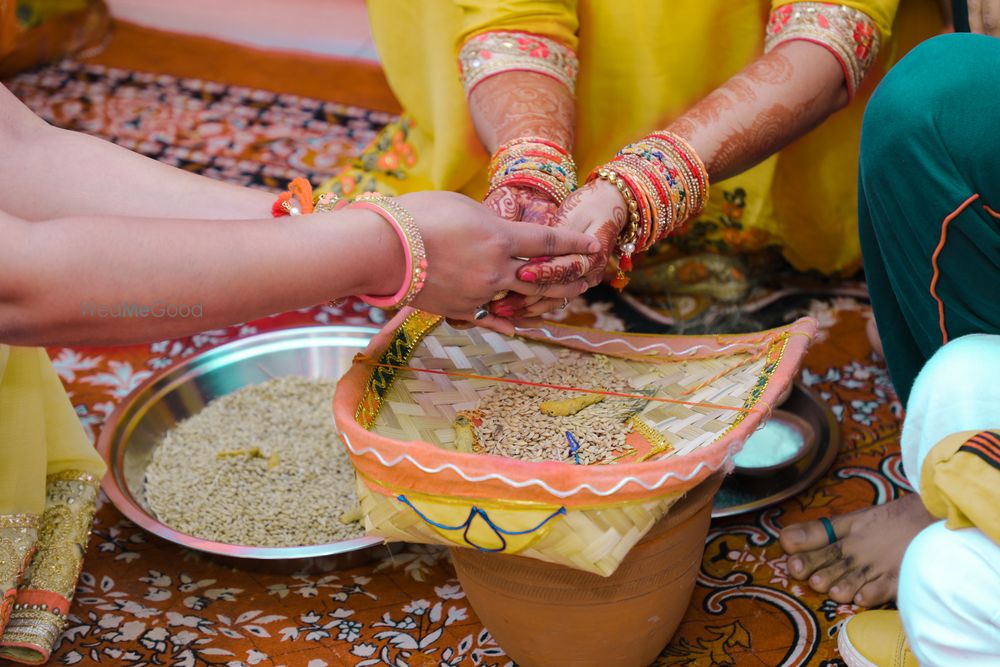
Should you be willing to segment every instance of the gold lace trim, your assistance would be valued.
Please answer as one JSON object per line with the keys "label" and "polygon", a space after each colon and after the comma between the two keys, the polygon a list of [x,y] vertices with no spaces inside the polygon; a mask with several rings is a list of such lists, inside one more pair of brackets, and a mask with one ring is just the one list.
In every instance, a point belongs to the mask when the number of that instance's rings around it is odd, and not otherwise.
{"label": "gold lace trim", "polygon": [[[20,588],[52,593],[68,600],[72,599],[91,529],[98,491],[98,479],[93,475],[79,471],[65,471],[48,476],[46,506],[37,530],[21,524],[0,530],[0,547],[11,544],[3,541],[6,531],[17,531],[18,545],[27,544],[25,554],[34,546],[36,550],[23,576]],[[46,657],[62,631],[68,609],[50,610],[41,605],[15,604],[0,640],[0,645],[31,645]],[[0,654],[10,655],[15,649],[4,648]],[[4,556],[1,561],[5,564],[10,560]]]}
{"label": "gold lace trim", "polygon": [[37,609],[15,609],[0,640],[0,658],[11,658],[24,660],[32,651],[23,645],[34,647],[42,657],[41,662],[47,659],[52,649],[62,632],[65,624],[65,617],[55,614],[50,611]]}
{"label": "gold lace trim", "polygon": [[880,47],[880,34],[873,20],[862,11],[839,4],[816,2],[797,2],[776,8],[771,12],[765,45],[765,52],[769,52],[780,44],[795,40],[805,40],[819,44],[831,51],[843,68],[849,97],[853,97],[876,58]]}
{"label": "gold lace trim", "polygon": [[487,78],[508,71],[529,71],[543,74],[561,81],[573,93],[579,65],[576,55],[572,49],[549,38],[528,33],[498,31],[479,34],[468,39],[460,49],[459,64],[466,95],[470,94],[476,85]]}
{"label": "gold lace trim", "polygon": [[3,608],[8,597],[8,593],[18,586],[37,537],[39,519],[36,515],[20,514],[0,516],[0,619],[4,618],[5,614]]}
{"label": "gold lace trim", "polygon": [[97,478],[85,473],[67,471],[48,477],[47,501],[38,538],[37,549],[25,581],[28,588],[54,592],[68,599],[72,597],[90,534],[98,490]]}

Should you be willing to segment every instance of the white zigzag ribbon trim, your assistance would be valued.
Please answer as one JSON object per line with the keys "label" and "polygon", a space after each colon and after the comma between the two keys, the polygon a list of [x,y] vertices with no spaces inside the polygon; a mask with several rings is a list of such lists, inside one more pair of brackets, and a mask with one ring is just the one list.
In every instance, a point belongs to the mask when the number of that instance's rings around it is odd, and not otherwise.
{"label": "white zigzag ribbon trim", "polygon": [[[651,485],[633,476],[624,477],[609,489],[601,491],[588,483],[584,483],[565,491],[555,489],[543,480],[534,478],[519,482],[496,473],[491,473],[480,476],[470,476],[454,464],[446,463],[436,467],[427,467],[407,454],[403,454],[391,461],[382,455],[379,451],[372,447],[357,449],[352,444],[348,435],[342,431],[341,435],[345,444],[354,455],[372,454],[386,467],[394,467],[406,460],[424,472],[430,474],[436,474],[450,469],[469,482],[474,483],[492,480],[497,480],[515,488],[523,488],[531,486],[538,486],[554,496],[561,498],[569,497],[586,490],[596,495],[605,497],[614,494],[631,482],[649,491],[656,490],[673,478],[688,482],[697,476],[699,472],[706,468],[713,472],[719,468],[711,468],[706,462],[701,462],[687,475],[672,471],[667,472]],[[729,457],[733,455],[735,446],[744,442],[735,440],[729,446]]]}
{"label": "white zigzag ribbon trim", "polygon": [[557,336],[547,329],[541,328],[517,328],[518,332],[538,332],[550,340],[559,342],[575,340],[593,347],[603,347],[612,343],[620,343],[636,352],[645,352],[659,348],[674,354],[681,355],[689,354],[701,349],[721,352],[732,348],[757,346],[760,344],[746,342],[729,344],[719,347],[712,345],[700,344],[681,350],[674,350],[663,343],[653,343],[638,347],[622,338],[613,338],[601,341],[593,341],[577,334]]}

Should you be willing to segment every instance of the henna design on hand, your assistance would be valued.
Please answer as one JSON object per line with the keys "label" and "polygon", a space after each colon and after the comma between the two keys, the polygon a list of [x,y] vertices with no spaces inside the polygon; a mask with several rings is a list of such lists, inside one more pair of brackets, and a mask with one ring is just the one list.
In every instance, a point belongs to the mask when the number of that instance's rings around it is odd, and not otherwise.
{"label": "henna design on hand", "polygon": [[500,217],[509,220],[517,220],[519,212],[518,200],[512,188],[508,187],[499,188],[492,193],[484,200],[484,204],[490,208]]}
{"label": "henna design on hand", "polygon": [[[814,127],[832,111],[838,90],[816,89],[809,72],[797,72],[791,59],[778,49],[760,57],[695,105],[667,128],[694,144],[713,181],[724,179],[741,172],[776,152],[796,138]],[[803,91],[809,97],[803,100]]]}
{"label": "henna design on hand", "polygon": [[[627,208],[621,203],[616,203],[609,214],[602,222],[589,225],[585,232],[592,233],[601,242],[601,250],[589,256],[575,256],[571,259],[567,258],[556,258],[549,260],[532,262],[518,271],[519,278],[543,286],[567,283],[582,279],[592,286],[600,282],[611,255],[615,251],[617,239],[628,218]],[[583,197],[577,197],[576,202],[580,201]]]}
{"label": "henna design on hand", "polygon": [[548,226],[553,220],[558,208],[557,204],[548,194],[526,186],[504,186],[497,189],[483,202],[501,217],[508,220],[526,222]]}
{"label": "henna design on hand", "polygon": [[749,163],[754,164],[765,159],[795,138],[789,135],[789,128],[797,125],[816,103],[815,98],[802,103],[791,109],[781,104],[777,104],[758,114],[750,126],[735,131],[728,135],[711,159],[711,169],[719,173],[733,173],[742,164]]}
{"label": "henna design on hand", "polygon": [[792,79],[794,72],[794,68],[790,59],[778,51],[772,51],[764,57],[757,58],[742,71],[741,75],[753,82],[774,85],[778,85],[786,83]]}
{"label": "henna design on hand", "polygon": [[699,127],[707,127],[719,121],[725,112],[736,110],[737,106],[727,89],[728,84],[724,84],[692,107],[681,117]]}
{"label": "henna design on hand", "polygon": [[521,221],[546,226],[551,224],[558,209],[557,204],[546,196],[539,193],[534,196],[524,196],[521,205]]}
{"label": "henna design on hand", "polygon": [[611,217],[600,226],[595,235],[601,243],[602,250],[594,255],[590,264],[590,269],[584,277],[590,286],[594,286],[601,281],[610,258],[616,247],[617,240],[626,223],[628,216],[627,209],[623,206],[617,206],[613,209]]}
{"label": "henna design on hand", "polygon": [[504,142],[523,136],[538,136],[552,141],[563,147],[570,148],[573,142],[573,130],[575,118],[575,103],[572,93],[561,83],[547,76],[532,72],[511,71],[491,77],[478,84],[469,98],[469,107],[481,139],[492,153]]}
{"label": "henna design on hand", "polygon": [[568,218],[569,214],[578,207],[585,196],[596,187],[596,182],[593,180],[569,195],[556,212],[552,220],[552,225],[557,227],[563,225]]}
{"label": "henna design on hand", "polygon": [[[757,100],[756,85],[762,83],[773,85],[785,83],[790,79],[793,72],[791,62],[782,53],[770,53],[756,60],[687,111],[674,125],[680,125],[682,120],[686,125],[683,129],[689,133],[695,126],[708,127],[720,120],[725,113],[739,109],[741,105],[749,104]],[[671,130],[680,133],[675,127],[671,125]]]}

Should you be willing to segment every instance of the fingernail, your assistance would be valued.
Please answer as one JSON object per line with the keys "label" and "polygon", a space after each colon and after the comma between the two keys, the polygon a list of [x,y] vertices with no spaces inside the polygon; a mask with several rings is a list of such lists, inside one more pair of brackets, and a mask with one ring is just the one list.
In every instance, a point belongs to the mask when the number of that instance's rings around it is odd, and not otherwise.
{"label": "fingernail", "polygon": [[817,586],[821,584],[821,578],[817,575],[813,575],[809,580],[810,584],[814,586]]}
{"label": "fingernail", "polygon": [[588,282],[582,281],[584,282],[581,282],[578,288],[579,290],[579,294],[584,294],[582,293],[586,292],[589,287],[587,283]]}
{"label": "fingernail", "polygon": [[514,314],[514,309],[509,306],[500,306],[494,308],[494,314],[500,317],[509,318]]}
{"label": "fingernail", "polygon": [[531,264],[539,264],[547,262],[551,260],[553,256],[541,256],[543,257],[538,257],[530,259],[528,263]]}
{"label": "fingernail", "polygon": [[865,606],[864,601],[865,601],[863,597],[863,596],[859,593],[855,595],[854,599],[854,603],[858,606]]}
{"label": "fingernail", "polygon": [[520,271],[520,279],[527,282],[535,282],[537,279],[537,274],[533,271],[528,269],[524,269]]}
{"label": "fingernail", "polygon": [[840,586],[838,585],[830,589],[830,593],[833,594],[839,594],[842,590]]}
{"label": "fingernail", "polygon": [[803,567],[802,561],[798,558],[794,558],[789,560],[789,566],[790,570],[794,573],[798,573],[802,571]]}
{"label": "fingernail", "polygon": [[593,240],[588,247],[589,252],[594,253],[600,251],[602,247],[600,242],[596,240]]}

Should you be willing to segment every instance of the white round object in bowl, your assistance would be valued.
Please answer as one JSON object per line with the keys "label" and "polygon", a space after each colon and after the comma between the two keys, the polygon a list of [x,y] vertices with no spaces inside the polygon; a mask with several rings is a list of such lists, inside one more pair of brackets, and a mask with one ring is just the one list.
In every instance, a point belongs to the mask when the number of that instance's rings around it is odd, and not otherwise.
{"label": "white round object in bowl", "polygon": [[736,473],[751,475],[765,475],[790,466],[802,458],[816,445],[816,432],[811,424],[793,413],[783,410],[775,410],[769,420],[746,440],[741,450],[733,459]]}

